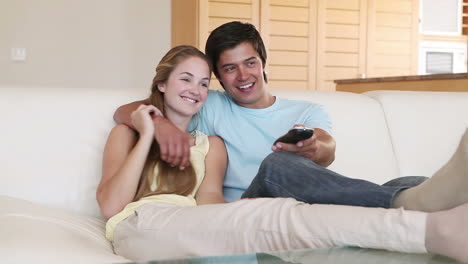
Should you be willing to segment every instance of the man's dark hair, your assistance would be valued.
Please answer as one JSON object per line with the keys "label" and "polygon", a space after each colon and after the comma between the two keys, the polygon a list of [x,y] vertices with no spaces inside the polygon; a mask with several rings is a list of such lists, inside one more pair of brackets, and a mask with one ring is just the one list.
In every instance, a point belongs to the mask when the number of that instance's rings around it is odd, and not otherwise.
{"label": "man's dark hair", "polygon": [[[205,53],[208,57],[211,63],[214,74],[219,79],[219,73],[217,67],[216,68],[221,53],[228,49],[231,49],[244,42],[250,43],[259,55],[263,65],[265,68],[267,56],[263,41],[257,29],[251,24],[238,21],[234,21],[223,24],[212,31],[206,42]],[[266,76],[264,72],[264,78],[266,82]]]}

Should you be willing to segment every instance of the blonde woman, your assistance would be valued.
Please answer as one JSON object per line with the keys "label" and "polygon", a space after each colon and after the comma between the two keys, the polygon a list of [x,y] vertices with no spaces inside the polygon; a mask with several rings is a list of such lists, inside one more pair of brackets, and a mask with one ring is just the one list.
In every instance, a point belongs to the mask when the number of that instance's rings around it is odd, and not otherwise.
{"label": "blonde woman", "polygon": [[[116,126],[110,133],[104,153],[102,178],[97,191],[97,199],[104,217],[109,219],[106,226],[106,237],[112,242],[116,253],[136,261],[268,251],[341,246],[354,246],[384,249],[406,252],[430,252],[442,254],[468,261],[466,251],[468,244],[465,240],[467,233],[468,204],[448,211],[426,213],[396,209],[369,208],[335,205],[306,204],[290,198],[263,198],[242,200],[231,203],[224,203],[222,188],[227,161],[226,149],[222,140],[217,137],[208,136],[195,130],[191,132],[190,166],[183,168],[174,168],[161,160],[159,147],[154,138],[154,119],[168,118],[158,123],[171,122],[182,131],[187,131],[191,121],[207,99],[211,71],[205,55],[195,48],[187,46],[179,46],[170,50],[162,59],[156,69],[149,105],[142,105],[132,113],[132,123],[138,133],[123,125]],[[456,233],[444,233],[447,222],[459,229]]]}

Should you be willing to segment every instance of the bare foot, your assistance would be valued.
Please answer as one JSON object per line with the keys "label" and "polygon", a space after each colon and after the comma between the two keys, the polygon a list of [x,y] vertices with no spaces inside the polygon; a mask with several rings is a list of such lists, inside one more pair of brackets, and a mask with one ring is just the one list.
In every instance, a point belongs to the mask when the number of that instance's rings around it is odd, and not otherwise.
{"label": "bare foot", "polygon": [[468,202],[462,205],[449,210],[431,213],[428,213],[426,229],[426,247],[429,252],[443,255],[451,257],[468,264]]}
{"label": "bare foot", "polygon": [[394,207],[403,207],[408,210],[428,212],[435,212],[450,209],[468,202],[468,128],[461,139],[456,151],[448,162],[429,179],[417,186],[402,191],[396,198],[394,202]]}

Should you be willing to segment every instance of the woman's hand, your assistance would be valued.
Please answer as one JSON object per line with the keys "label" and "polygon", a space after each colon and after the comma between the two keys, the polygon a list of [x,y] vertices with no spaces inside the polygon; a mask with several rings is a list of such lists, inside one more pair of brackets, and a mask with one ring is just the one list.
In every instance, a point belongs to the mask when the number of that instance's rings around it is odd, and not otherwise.
{"label": "woman's hand", "polygon": [[145,136],[149,136],[153,137],[154,133],[153,116],[153,114],[160,111],[154,106],[152,105],[140,105],[136,110],[132,112],[131,117],[132,124],[139,133],[141,137]]}
{"label": "woman's hand", "polygon": [[184,169],[190,165],[189,159],[190,157],[190,142],[191,138],[190,134],[177,128],[172,122],[162,116],[162,114],[159,109],[152,105],[147,105],[141,104],[136,110],[131,113],[131,121],[132,125],[139,133],[141,138],[147,138],[150,136],[156,140],[160,148],[161,159],[172,166]]}

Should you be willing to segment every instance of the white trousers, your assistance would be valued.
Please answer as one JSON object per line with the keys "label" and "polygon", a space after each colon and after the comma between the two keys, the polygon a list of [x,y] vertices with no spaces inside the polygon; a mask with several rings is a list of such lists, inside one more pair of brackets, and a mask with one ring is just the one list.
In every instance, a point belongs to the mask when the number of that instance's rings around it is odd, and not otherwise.
{"label": "white trousers", "polygon": [[239,201],[231,203],[184,207],[161,203],[146,204],[139,208],[135,214],[118,224],[114,234],[114,249],[117,254],[133,260],[138,261],[232,254],[311,248],[321,248],[339,246],[354,246],[366,248],[384,249],[403,252],[423,253],[427,252],[425,247],[426,213],[396,209],[371,208],[335,205],[306,204],[290,198],[260,198]]}

